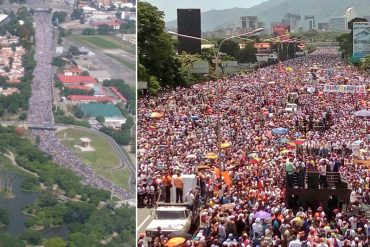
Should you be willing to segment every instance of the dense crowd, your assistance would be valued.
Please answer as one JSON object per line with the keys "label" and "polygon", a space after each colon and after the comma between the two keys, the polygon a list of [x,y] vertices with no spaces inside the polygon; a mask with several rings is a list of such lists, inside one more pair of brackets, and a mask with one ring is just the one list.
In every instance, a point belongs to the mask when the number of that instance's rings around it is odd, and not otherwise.
{"label": "dense crowd", "polygon": [[[35,12],[34,16],[36,45],[35,52],[35,60],[37,63],[34,73],[34,77],[32,85],[32,95],[30,99],[30,107],[28,113],[28,119],[29,125],[48,128],[54,126],[54,122],[52,108],[52,97],[51,93],[53,72],[51,63],[54,49],[53,42],[53,35],[54,31],[51,22],[51,17],[50,13],[42,12]],[[78,175],[83,178],[84,182],[95,187],[108,190],[121,199],[127,199],[131,197],[130,194],[119,186],[97,174],[93,169],[87,166],[61,143],[58,139],[54,130],[42,129],[32,129],[31,134],[36,138],[38,137],[40,141],[39,145],[42,150],[52,156],[54,161],[63,167],[71,169]]]}
{"label": "dense crowd", "polygon": [[[368,243],[369,229],[368,221],[359,211],[359,205],[369,203],[369,189],[370,173],[365,166],[355,163],[353,159],[365,159],[369,141],[369,122],[364,118],[354,116],[355,111],[368,109],[368,94],[322,92],[325,84],[352,85],[367,85],[370,81],[368,75],[343,62],[335,49],[320,49],[307,56],[291,60],[261,69],[248,74],[227,76],[219,80],[194,85],[190,88],[177,88],[172,91],[166,90],[156,97],[147,96],[140,99],[138,105],[138,188],[144,192],[153,185],[159,191],[163,185],[161,178],[168,171],[175,175],[177,170],[185,174],[196,174],[202,193],[209,196],[202,209],[201,226],[196,241],[188,242],[183,246],[363,246]],[[305,175],[309,171],[320,173],[320,187],[327,187],[326,174],[339,173],[342,180],[347,182],[352,191],[347,209],[324,207],[326,198],[318,207],[312,208],[308,205],[298,205],[294,208],[287,208],[285,194],[286,186],[285,181],[289,182],[290,174],[298,174],[298,186],[306,186],[301,184],[299,174]],[[297,95],[291,102],[297,104],[297,111],[286,110],[287,100],[292,95]],[[218,171],[219,164],[229,175],[231,182]],[[220,132],[219,143],[222,148],[218,156],[218,123]],[[159,235],[154,244],[160,247],[162,239]]]}

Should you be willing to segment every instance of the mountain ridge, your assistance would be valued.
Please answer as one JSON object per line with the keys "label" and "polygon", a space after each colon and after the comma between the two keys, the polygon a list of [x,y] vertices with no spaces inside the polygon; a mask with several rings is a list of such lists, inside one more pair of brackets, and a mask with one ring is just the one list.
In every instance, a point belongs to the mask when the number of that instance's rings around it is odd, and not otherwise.
{"label": "mountain ridge", "polygon": [[[269,27],[271,22],[280,22],[284,15],[289,12],[295,14],[301,15],[302,19],[307,15],[314,15],[316,18],[316,23],[321,22],[326,22],[331,18],[344,16],[345,12],[348,7],[354,7],[358,17],[369,16],[370,14],[370,0],[313,0],[309,1],[305,0],[270,0],[250,8],[240,8],[236,7],[222,10],[211,10],[201,13],[202,31],[211,31],[219,27],[240,26],[240,16],[258,16],[260,21],[265,22],[266,27]],[[166,22],[166,27],[171,28],[177,28],[177,20]]]}

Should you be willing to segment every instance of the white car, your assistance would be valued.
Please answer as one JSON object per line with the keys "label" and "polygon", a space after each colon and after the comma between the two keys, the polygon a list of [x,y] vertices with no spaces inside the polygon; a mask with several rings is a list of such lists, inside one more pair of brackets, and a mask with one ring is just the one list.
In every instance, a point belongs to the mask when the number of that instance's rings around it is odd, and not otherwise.
{"label": "white car", "polygon": [[288,103],[285,108],[285,111],[288,112],[296,112],[297,110],[297,105],[298,104]]}
{"label": "white car", "polygon": [[159,206],[155,211],[154,218],[146,228],[146,237],[153,238],[157,232],[157,227],[161,227],[162,234],[166,235],[172,232],[176,231],[180,231],[189,232],[192,224],[192,212],[187,207],[183,206]]}

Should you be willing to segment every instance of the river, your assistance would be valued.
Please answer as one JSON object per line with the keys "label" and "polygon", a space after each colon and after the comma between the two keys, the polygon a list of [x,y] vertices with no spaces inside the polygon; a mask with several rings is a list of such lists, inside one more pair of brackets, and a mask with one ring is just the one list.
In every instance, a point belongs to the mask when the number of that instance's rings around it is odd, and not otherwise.
{"label": "river", "polygon": [[[4,194],[0,194],[0,207],[4,208],[8,211],[9,215],[10,221],[9,225],[4,229],[12,234],[12,235],[17,236],[26,230],[25,222],[29,216],[27,216],[22,213],[22,209],[27,205],[31,204],[40,196],[40,192],[26,192],[21,189],[21,185],[25,177],[19,174],[13,172],[7,171],[7,176],[13,178],[13,192],[16,196],[13,198],[7,198]],[[58,236],[64,239],[67,239],[69,234],[69,230],[65,224],[60,227],[50,228],[45,229],[41,231],[43,238],[49,238]]]}

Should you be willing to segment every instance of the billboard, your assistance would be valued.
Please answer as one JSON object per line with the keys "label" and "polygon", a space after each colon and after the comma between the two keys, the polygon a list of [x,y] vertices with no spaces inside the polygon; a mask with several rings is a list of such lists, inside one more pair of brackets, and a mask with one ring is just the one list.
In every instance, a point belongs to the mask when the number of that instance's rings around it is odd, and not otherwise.
{"label": "billboard", "polygon": [[370,22],[356,22],[354,23],[353,24],[353,59],[354,61],[358,61],[370,54]]}
{"label": "billboard", "polygon": [[323,91],[327,93],[353,93],[351,94],[358,93],[356,94],[366,93],[366,85],[332,85],[326,84],[325,86],[324,84],[324,89]]}
{"label": "billboard", "polygon": [[[201,38],[201,14],[200,9],[177,9],[177,17],[178,33],[186,35]],[[178,53],[185,52],[191,54],[201,53],[201,40],[193,39],[188,38],[179,36],[178,39],[179,43],[178,44]]]}
{"label": "billboard", "polygon": [[288,34],[290,30],[289,25],[285,24],[273,24],[272,27],[273,35],[276,36],[281,36],[286,35]]}

